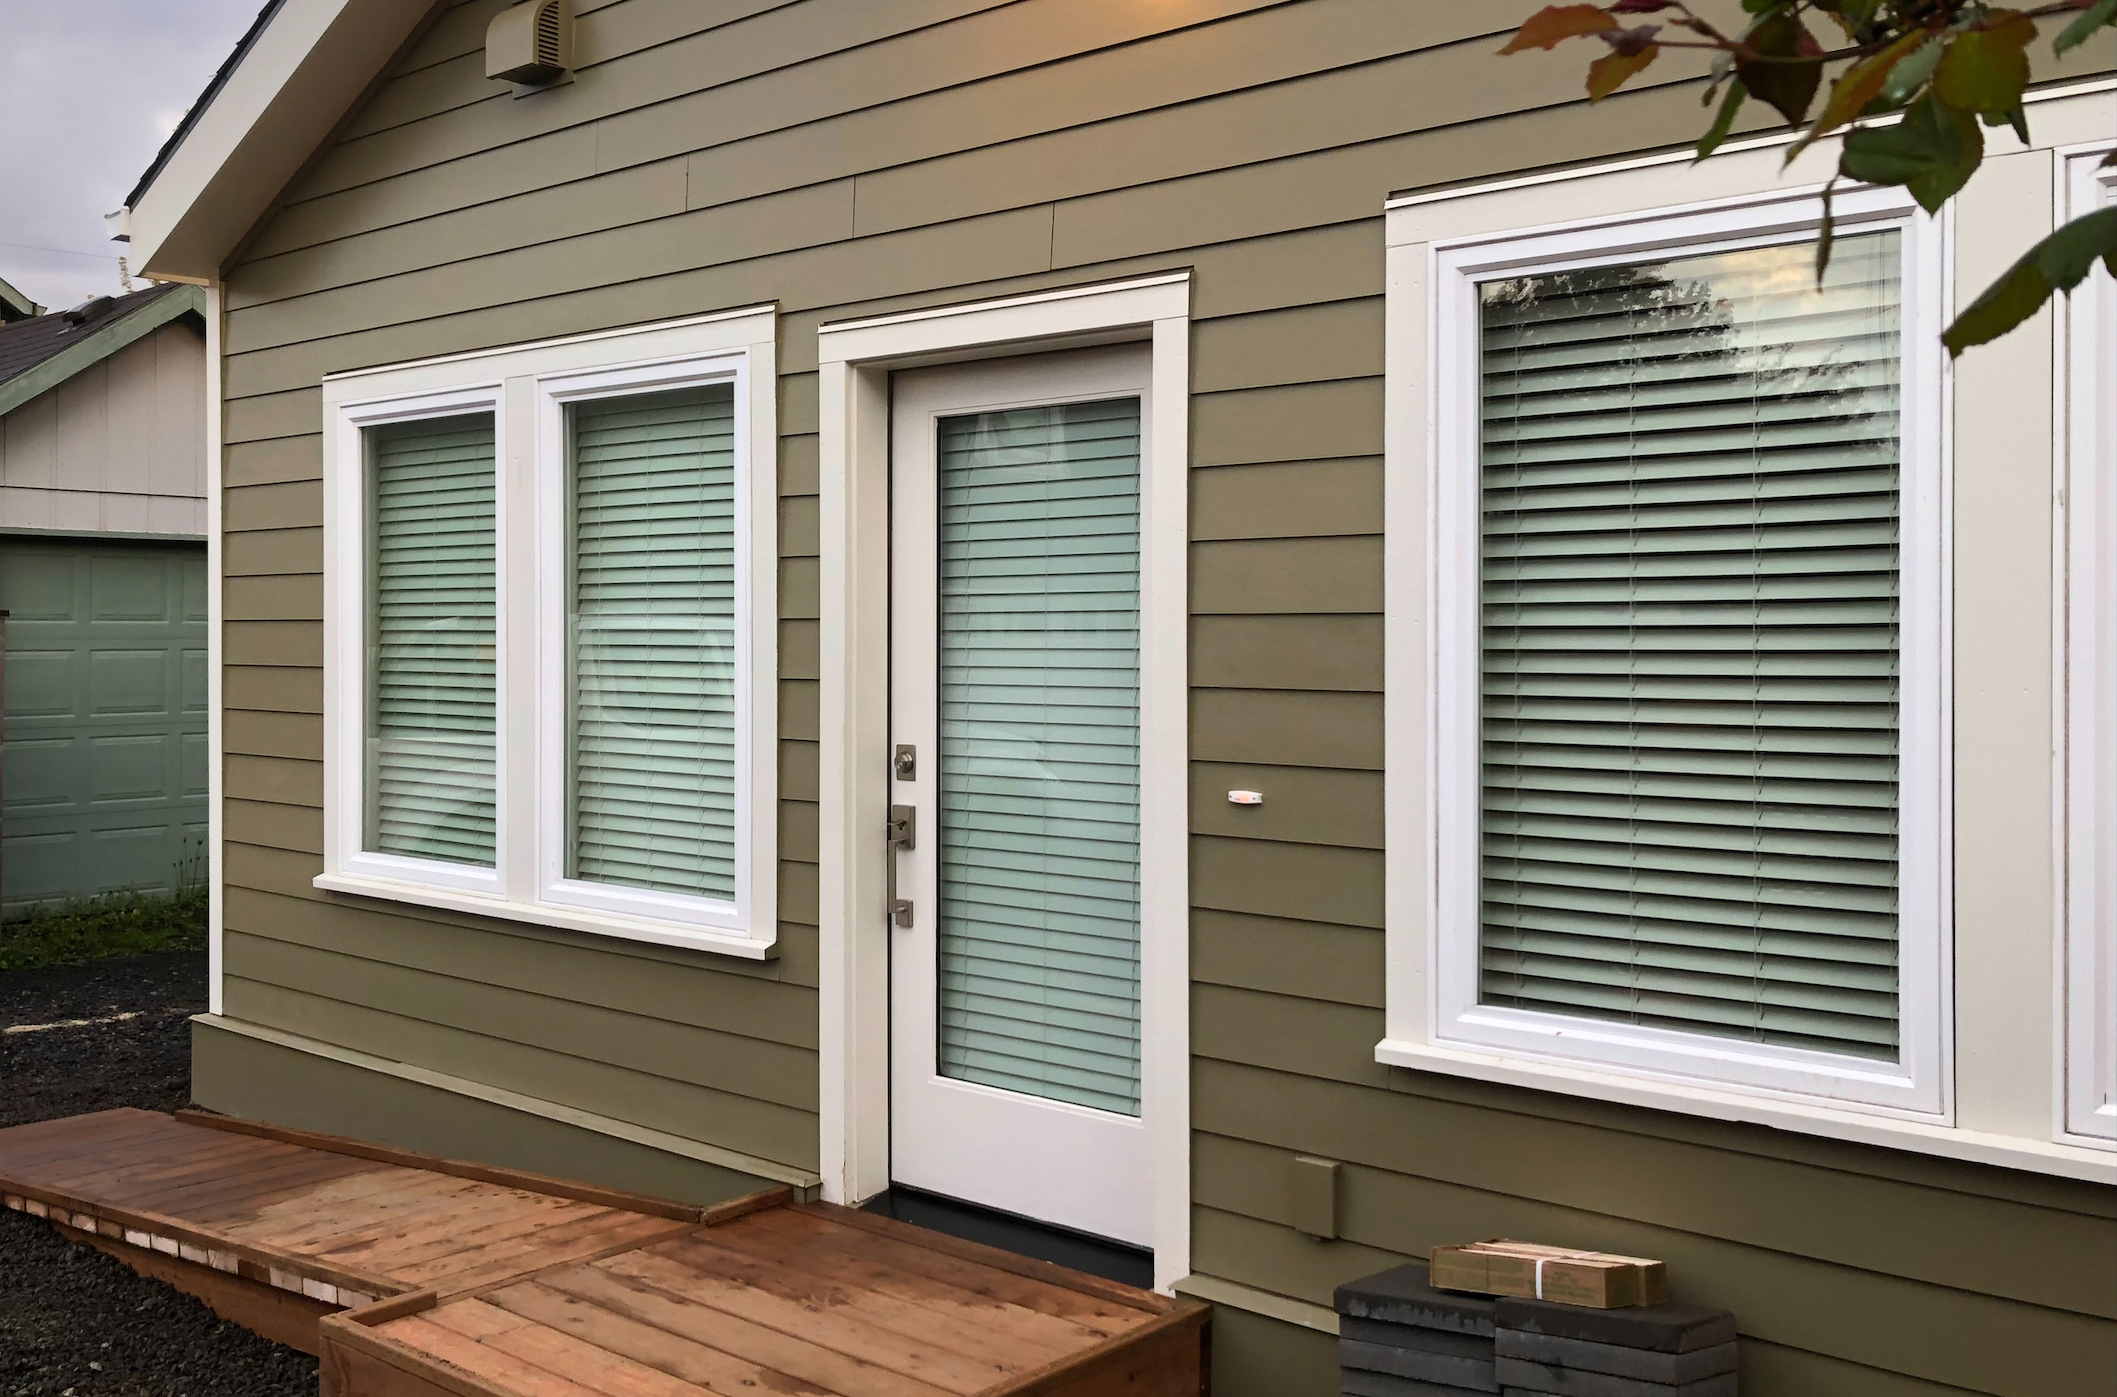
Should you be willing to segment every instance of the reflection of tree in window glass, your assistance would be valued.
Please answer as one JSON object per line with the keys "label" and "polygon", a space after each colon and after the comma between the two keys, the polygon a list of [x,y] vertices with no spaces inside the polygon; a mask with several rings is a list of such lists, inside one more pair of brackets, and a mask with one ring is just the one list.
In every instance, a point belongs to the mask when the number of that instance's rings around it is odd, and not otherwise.
{"label": "reflection of tree in window glass", "polygon": [[1520,277],[1481,286],[1483,569],[1483,1002],[1877,1058],[1897,1056],[1897,821],[1900,237],[1893,230],[1843,238],[1819,289],[1812,242]]}

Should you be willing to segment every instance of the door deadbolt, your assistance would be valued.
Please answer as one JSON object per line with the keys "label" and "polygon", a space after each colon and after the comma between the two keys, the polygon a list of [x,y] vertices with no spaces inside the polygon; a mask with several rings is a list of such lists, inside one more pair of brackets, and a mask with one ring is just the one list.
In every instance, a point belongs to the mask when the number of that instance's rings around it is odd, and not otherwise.
{"label": "door deadbolt", "polygon": [[893,771],[895,779],[908,782],[916,780],[917,764],[916,746],[910,744],[899,744],[894,748]]}

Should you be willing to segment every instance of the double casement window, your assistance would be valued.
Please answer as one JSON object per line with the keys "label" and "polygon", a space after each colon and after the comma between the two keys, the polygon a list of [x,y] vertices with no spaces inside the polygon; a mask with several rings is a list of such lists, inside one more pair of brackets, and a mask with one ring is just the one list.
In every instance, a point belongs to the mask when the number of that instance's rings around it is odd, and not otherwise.
{"label": "double casement window", "polygon": [[776,560],[772,316],[754,312],[346,375],[327,380],[327,866],[319,887],[761,956],[774,940]]}
{"label": "double casement window", "polygon": [[[1936,1117],[1943,1111],[1944,733],[1939,228],[1887,196],[1842,197],[1835,251],[1819,285],[1813,198],[1424,244],[1413,266],[1428,299],[1425,541],[1392,552],[1393,587],[1417,586],[1430,619],[1425,753],[1392,729],[1392,763],[1424,757],[1429,794],[1394,793],[1391,831],[1424,828],[1432,842],[1425,878],[1393,878],[1393,915],[1419,918],[1425,962],[1408,973],[1393,943],[1392,1040]],[[1392,652],[1392,703],[1417,669]],[[1423,993],[1422,1017],[1405,1013],[1398,992]]]}

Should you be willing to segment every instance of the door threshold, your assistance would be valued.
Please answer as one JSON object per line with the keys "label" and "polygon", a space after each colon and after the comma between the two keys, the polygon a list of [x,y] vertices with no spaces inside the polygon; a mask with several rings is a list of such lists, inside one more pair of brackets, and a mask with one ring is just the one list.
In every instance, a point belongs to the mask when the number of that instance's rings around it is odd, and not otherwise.
{"label": "door threshold", "polygon": [[860,1206],[861,1210],[1026,1257],[1051,1262],[1077,1271],[1146,1290],[1153,1289],[1153,1256],[1152,1251],[936,1194],[895,1184]]}

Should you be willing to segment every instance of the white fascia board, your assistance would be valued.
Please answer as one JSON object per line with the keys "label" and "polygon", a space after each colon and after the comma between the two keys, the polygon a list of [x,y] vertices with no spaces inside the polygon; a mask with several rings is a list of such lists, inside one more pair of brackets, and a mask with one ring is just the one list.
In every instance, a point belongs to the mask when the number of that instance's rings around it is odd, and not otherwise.
{"label": "white fascia board", "polygon": [[129,212],[128,223],[137,273],[177,280],[215,281],[226,258],[430,10],[429,0],[286,0]]}

